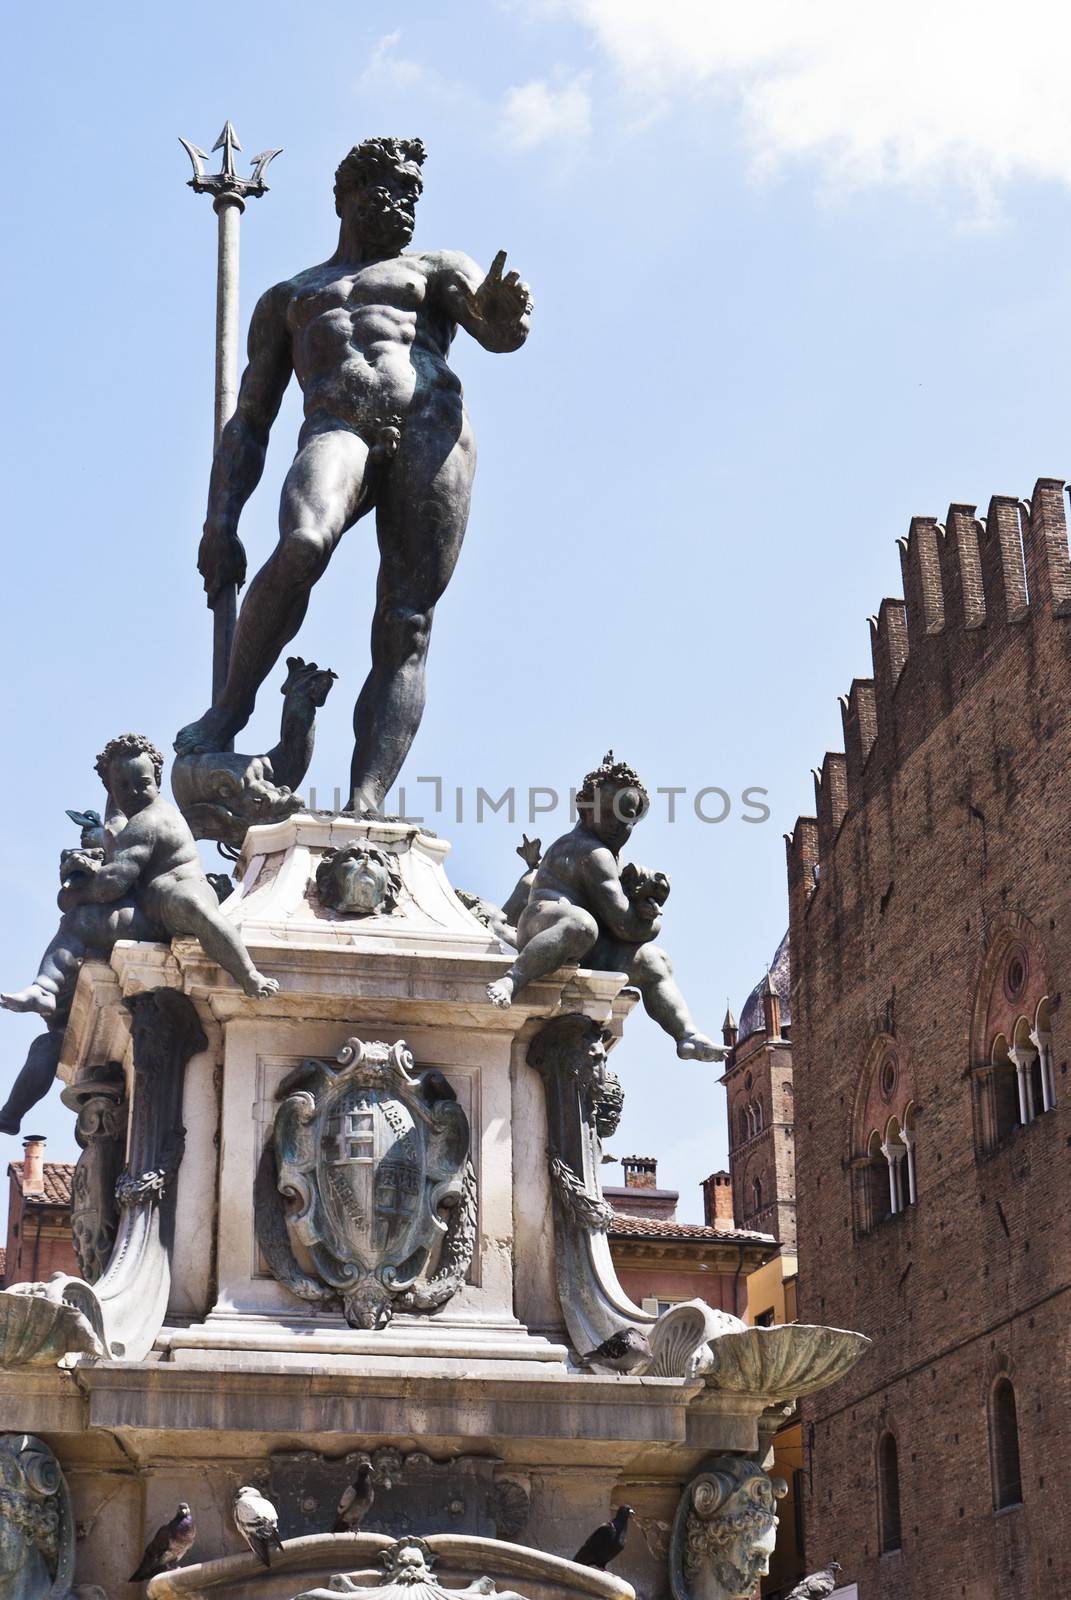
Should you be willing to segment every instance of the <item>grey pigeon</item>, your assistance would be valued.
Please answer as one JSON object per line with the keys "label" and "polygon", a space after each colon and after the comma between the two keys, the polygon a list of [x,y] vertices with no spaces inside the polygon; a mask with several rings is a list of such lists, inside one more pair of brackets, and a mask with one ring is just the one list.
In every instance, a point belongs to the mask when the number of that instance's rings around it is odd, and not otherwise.
{"label": "grey pigeon", "polygon": [[586,1363],[606,1367],[619,1373],[629,1373],[650,1360],[652,1353],[647,1337],[639,1330],[631,1326],[626,1326],[613,1334],[582,1358]]}
{"label": "grey pigeon", "polygon": [[161,1573],[176,1568],[192,1547],[196,1538],[196,1527],[191,1508],[187,1503],[181,1503],[172,1519],[157,1530],[144,1550],[140,1563],[128,1581],[133,1582],[147,1581]]}
{"label": "grey pigeon", "polygon": [[805,1577],[787,1596],[785,1600],[827,1600],[838,1584],[838,1575],[842,1569],[838,1562],[832,1561],[828,1567]]}
{"label": "grey pigeon", "polygon": [[358,1532],[362,1522],[371,1509],[375,1498],[373,1469],[369,1463],[363,1462],[359,1465],[355,1479],[343,1492],[338,1505],[333,1532]]}
{"label": "grey pigeon", "polygon": [[597,1527],[579,1549],[573,1559],[576,1563],[603,1570],[622,1553],[625,1545],[629,1519],[632,1513],[632,1507],[627,1505],[617,1507],[612,1520]]}
{"label": "grey pigeon", "polygon": [[99,813],[91,808],[83,812],[67,809],[65,814],[80,827],[81,833],[80,841],[82,848],[103,847],[105,843],[105,835],[103,821]]}
{"label": "grey pigeon", "polygon": [[237,1530],[251,1551],[265,1567],[270,1567],[270,1551],[273,1546],[282,1549],[283,1545],[278,1530],[278,1515],[274,1506],[253,1486],[242,1486],[236,1491],[233,1504],[233,1515]]}

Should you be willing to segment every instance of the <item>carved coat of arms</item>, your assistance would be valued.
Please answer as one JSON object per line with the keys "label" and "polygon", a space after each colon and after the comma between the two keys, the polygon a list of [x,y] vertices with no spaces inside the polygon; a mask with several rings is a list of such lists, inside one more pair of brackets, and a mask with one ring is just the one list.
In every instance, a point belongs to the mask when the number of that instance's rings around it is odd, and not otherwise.
{"label": "carved coat of arms", "polygon": [[[475,1243],[476,1180],[469,1158],[469,1122],[444,1074],[433,1069],[415,1073],[408,1046],[350,1039],[333,1062],[309,1058],[282,1082],[269,1155],[274,1157],[274,1210],[260,1181],[258,1199],[258,1234],[274,1274],[302,1298],[340,1298],[348,1322],[356,1328],[383,1326],[395,1309],[427,1311],[445,1302],[463,1282]],[[278,1225],[280,1208],[288,1249]]]}

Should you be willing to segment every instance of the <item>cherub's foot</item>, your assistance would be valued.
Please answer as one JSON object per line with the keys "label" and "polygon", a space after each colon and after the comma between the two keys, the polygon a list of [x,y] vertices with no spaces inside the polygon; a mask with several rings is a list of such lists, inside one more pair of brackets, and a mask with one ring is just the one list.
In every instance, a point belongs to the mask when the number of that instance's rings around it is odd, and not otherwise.
{"label": "cherub's foot", "polygon": [[237,731],[232,718],[220,708],[210,708],[202,718],[183,727],[176,736],[173,748],[179,756],[202,752],[218,752],[226,749]]}
{"label": "cherub's foot", "polygon": [[677,1054],[679,1058],[711,1062],[718,1062],[724,1060],[726,1053],[725,1048],[714,1043],[709,1037],[697,1032],[693,1032],[682,1037],[677,1044]]}
{"label": "cherub's foot", "polygon": [[487,986],[487,993],[488,997],[494,1005],[502,1009],[508,1009],[511,1005],[514,992],[514,980],[507,975]]}
{"label": "cherub's foot", "polygon": [[57,1007],[56,995],[35,982],[21,992],[0,994],[0,1006],[13,1012],[35,1012],[44,1017],[50,1017],[55,1014]]}
{"label": "cherub's foot", "polygon": [[254,969],[244,983],[243,987],[246,994],[252,998],[266,998],[278,992],[280,987],[279,982],[273,978],[267,977]]}

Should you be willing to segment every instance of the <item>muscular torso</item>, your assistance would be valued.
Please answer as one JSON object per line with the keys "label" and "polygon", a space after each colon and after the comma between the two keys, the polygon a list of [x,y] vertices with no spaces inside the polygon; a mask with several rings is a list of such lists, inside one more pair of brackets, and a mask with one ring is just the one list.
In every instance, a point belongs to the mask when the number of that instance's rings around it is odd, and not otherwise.
{"label": "muscular torso", "polygon": [[441,281],[451,259],[435,253],[412,253],[354,268],[327,263],[297,275],[288,285],[287,323],[290,331],[294,369],[305,396],[306,417],[328,416],[363,433],[405,420],[411,411],[431,402],[461,409],[461,385],[445,361],[456,328],[441,306]]}

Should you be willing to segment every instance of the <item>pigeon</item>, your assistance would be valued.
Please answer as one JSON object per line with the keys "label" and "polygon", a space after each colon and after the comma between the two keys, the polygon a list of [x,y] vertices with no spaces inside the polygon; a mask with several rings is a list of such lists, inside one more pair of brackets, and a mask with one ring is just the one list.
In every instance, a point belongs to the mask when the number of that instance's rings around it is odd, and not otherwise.
{"label": "pigeon", "polygon": [[593,1350],[582,1357],[585,1363],[606,1367],[618,1373],[629,1373],[651,1360],[652,1352],[646,1336],[633,1326],[627,1326],[614,1333]]}
{"label": "pigeon", "polygon": [[632,1506],[623,1505],[616,1508],[612,1521],[603,1524],[596,1528],[582,1545],[573,1558],[576,1563],[603,1570],[622,1553],[625,1545],[629,1518],[632,1512]]}
{"label": "pigeon", "polygon": [[362,1522],[371,1509],[375,1499],[373,1470],[369,1462],[360,1462],[355,1480],[345,1488],[338,1505],[333,1532],[358,1532]]}
{"label": "pigeon", "polygon": [[838,1562],[832,1561],[827,1568],[807,1576],[787,1594],[786,1600],[826,1600],[837,1586],[839,1573],[843,1570]]}
{"label": "pigeon", "polygon": [[140,1563],[128,1581],[133,1582],[147,1581],[159,1574],[177,1567],[192,1547],[196,1539],[196,1527],[191,1507],[186,1503],[180,1503],[174,1517],[167,1523],[159,1527],[144,1550]]}
{"label": "pigeon", "polygon": [[278,1514],[274,1506],[253,1486],[242,1486],[236,1490],[233,1505],[233,1512],[236,1528],[251,1551],[267,1569],[270,1565],[270,1551],[273,1545],[282,1550],[283,1544],[278,1531]]}
{"label": "pigeon", "polygon": [[105,844],[105,833],[103,820],[97,811],[89,809],[83,812],[67,809],[65,815],[80,827],[82,848],[101,847]]}

